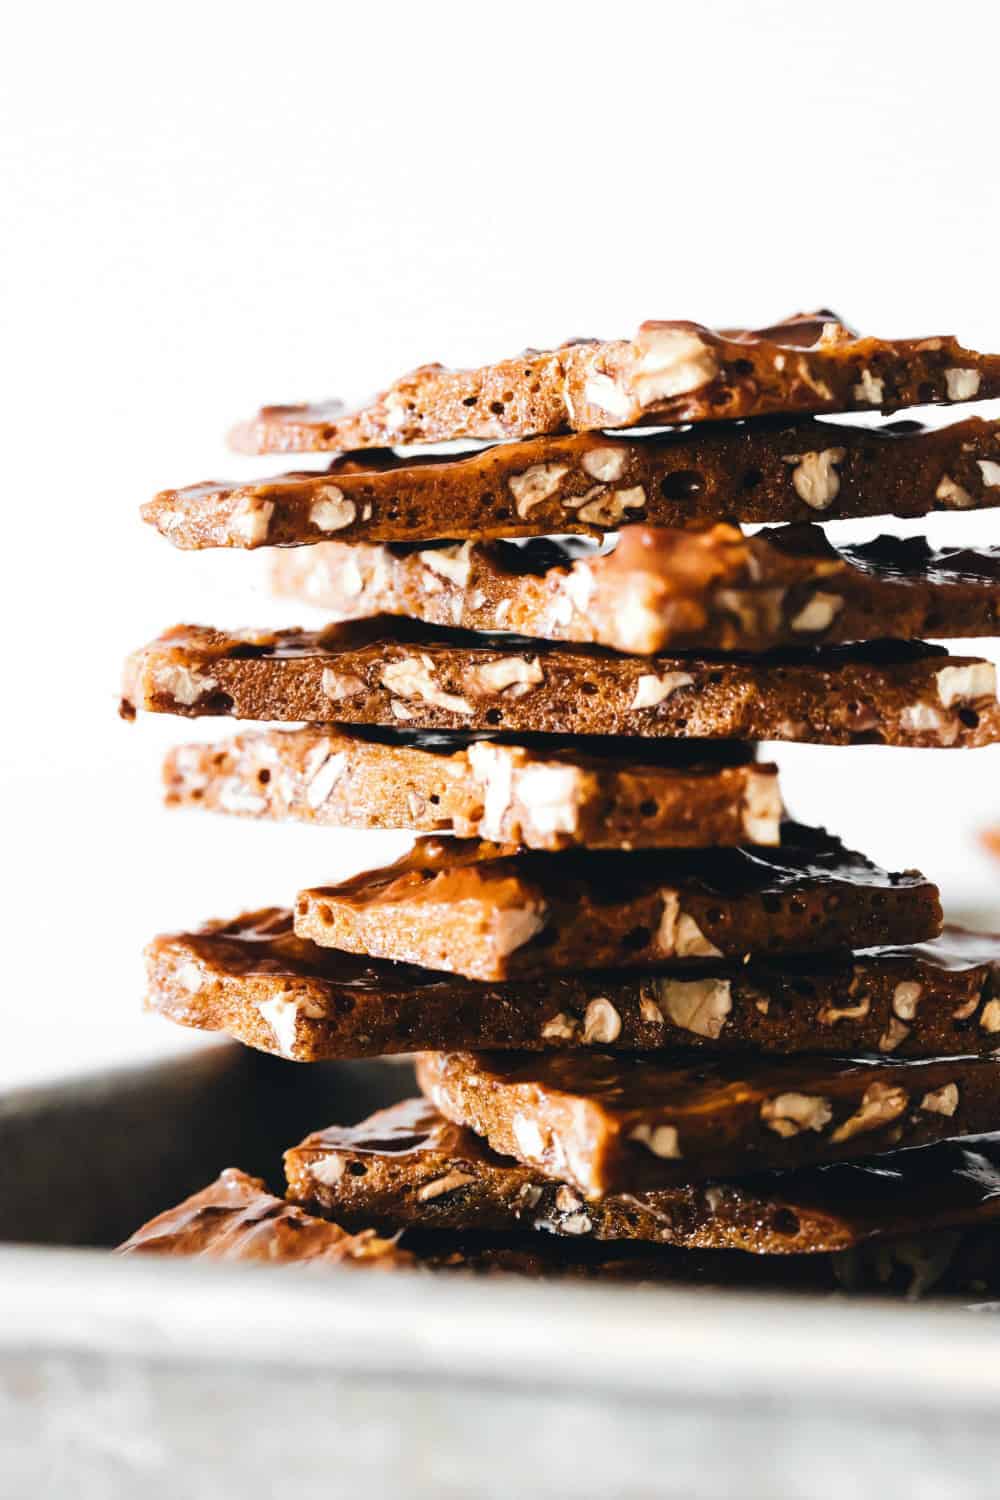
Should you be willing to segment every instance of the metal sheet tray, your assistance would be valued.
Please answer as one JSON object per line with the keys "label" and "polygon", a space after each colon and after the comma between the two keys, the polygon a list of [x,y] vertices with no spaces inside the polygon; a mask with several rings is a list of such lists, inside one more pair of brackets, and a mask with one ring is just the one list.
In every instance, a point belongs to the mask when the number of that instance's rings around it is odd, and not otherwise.
{"label": "metal sheet tray", "polygon": [[113,1260],[101,1250],[232,1162],[280,1183],[280,1150],[308,1129],[334,1119],[351,1120],[410,1091],[409,1071],[397,1064],[296,1067],[224,1045],[184,1061],[11,1094],[0,1107],[0,1496],[200,1500],[204,1497],[504,1497],[745,1497],[750,1500],[823,1500],[833,1496],[996,1497],[1000,1464],[1000,1353],[997,1321],[981,1312],[816,1298],[638,1287],[542,1285],[512,1279],[305,1273],[292,1269]]}

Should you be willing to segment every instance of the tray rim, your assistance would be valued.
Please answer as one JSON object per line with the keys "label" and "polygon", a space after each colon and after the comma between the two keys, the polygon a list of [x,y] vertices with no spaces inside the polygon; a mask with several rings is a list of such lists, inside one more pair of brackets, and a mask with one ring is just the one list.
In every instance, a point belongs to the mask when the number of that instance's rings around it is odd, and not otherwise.
{"label": "tray rim", "polygon": [[104,1251],[2,1245],[0,1249],[0,1353],[73,1353],[156,1362],[199,1361],[376,1376],[411,1382],[517,1384],[660,1401],[670,1394],[690,1400],[778,1399],[835,1408],[995,1410],[1000,1399],[1000,1365],[995,1321],[966,1309],[840,1300],[837,1296],[699,1289],[526,1283],[518,1277],[326,1268],[324,1272],[260,1265],[230,1266],[115,1258]]}
{"label": "tray rim", "polygon": [[[996,1322],[999,1302],[903,1304],[831,1293],[528,1281],[510,1274],[430,1273],[421,1270],[240,1265],[114,1256],[106,1249],[16,1243],[0,1240],[0,1356],[86,1355],[110,1361],[233,1363],[407,1382],[527,1384],[557,1392],[605,1391],[614,1399],[730,1401],[767,1398],[840,1408],[951,1410],[955,1414],[997,1410],[1000,1399]],[[94,1068],[0,1092],[0,1122],[73,1101],[99,1104],[103,1096],[159,1082],[223,1079],[232,1068],[253,1067],[244,1048],[227,1042],[164,1059]]]}

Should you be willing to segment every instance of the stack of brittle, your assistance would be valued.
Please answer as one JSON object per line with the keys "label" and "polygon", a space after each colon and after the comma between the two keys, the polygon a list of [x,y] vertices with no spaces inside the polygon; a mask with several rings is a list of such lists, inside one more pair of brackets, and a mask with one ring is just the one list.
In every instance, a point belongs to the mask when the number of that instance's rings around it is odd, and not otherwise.
{"label": "stack of brittle", "polygon": [[275,593],[328,612],[326,629],[267,631],[178,626],[129,658],[122,709],[263,722],[223,742],[175,747],[163,772],[169,804],[333,827],[410,829],[420,837],[397,864],[299,893],[295,902],[155,939],[147,950],[151,1009],[298,1062],[416,1053],[420,1097],[312,1135],[286,1153],[287,1196],[236,1170],[137,1232],[127,1251],[783,1286],[885,1285],[973,1294],[1000,1286],[1000,938],[943,925],[938,890],[918,871],[886,872],[827,832],[786,817],[776,767],[757,759],[757,740],[959,749],[1000,741],[996,672],[991,662],[923,642],[1000,634],[1000,549],[932,548],[920,537],[835,546],[818,521],[1000,505],[1000,422],[967,416],[948,425],[831,423],[829,415],[1000,397],[1000,361],[940,336],[892,342],[859,336],[825,312],[751,332],[651,321],[632,340],[583,340],[469,371],[424,365],[364,406],[270,406],[233,435],[243,451],[332,453],[328,467],[241,485],[206,483],[157,495],[143,516],[177,547],[272,548]]}

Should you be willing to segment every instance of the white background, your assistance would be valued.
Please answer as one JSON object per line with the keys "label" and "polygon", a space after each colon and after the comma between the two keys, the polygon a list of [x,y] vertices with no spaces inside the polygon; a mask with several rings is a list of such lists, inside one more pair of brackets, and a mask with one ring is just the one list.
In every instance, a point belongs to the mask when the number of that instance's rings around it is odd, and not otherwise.
{"label": "white background", "polygon": [[[153,931],[292,897],[298,886],[394,853],[396,836],[341,834],[163,813],[158,804],[158,760],[164,745],[193,733],[184,721],[115,719],[117,675],[124,652],[178,619],[233,625],[283,619],[262,591],[259,557],[177,554],[139,523],[136,506],[157,488],[227,473],[273,472],[281,462],[233,460],[222,447],[226,427],[264,401],[363,395],[423,359],[471,363],[579,334],[626,336],[648,316],[751,325],[826,303],[865,331],[891,336],[953,332],[979,348],[1000,348],[997,76],[1000,38],[993,4],[844,3],[552,4],[184,4],[106,5],[23,7],[5,26],[0,123],[4,628],[2,773],[5,900],[3,1079],[196,1042],[140,1014],[140,946]],[[976,847],[976,830],[1000,814],[999,753],[782,750],[791,805],[892,865],[919,864],[940,882],[953,909],[997,907],[996,872]],[[999,513],[935,520],[933,535],[1000,540]]]}

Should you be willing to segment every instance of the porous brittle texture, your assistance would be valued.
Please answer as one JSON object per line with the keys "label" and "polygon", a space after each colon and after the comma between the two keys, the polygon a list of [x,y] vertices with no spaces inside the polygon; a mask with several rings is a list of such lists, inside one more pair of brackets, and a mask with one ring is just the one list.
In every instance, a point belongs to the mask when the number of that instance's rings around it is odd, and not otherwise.
{"label": "porous brittle texture", "polygon": [[532,1233],[459,1234],[415,1228],[385,1240],[366,1230],[350,1235],[333,1223],[268,1194],[261,1182],[231,1167],[211,1186],[142,1226],[116,1253],[264,1263],[326,1269],[336,1266],[519,1275],[547,1279],[576,1278],[688,1284],[833,1288],[839,1280],[856,1290],[911,1290],[915,1266],[920,1268],[921,1290],[931,1286],[941,1294],[987,1290],[994,1248],[986,1230],[944,1243],[930,1235],[918,1247],[905,1244],[898,1251],[899,1265],[910,1277],[892,1278],[886,1272],[887,1247],[876,1265],[803,1256],[775,1258],[689,1251],[638,1242],[603,1245]]}
{"label": "porous brittle texture", "polygon": [[941,919],[938,890],[916,871],[887,874],[822,830],[786,823],[780,850],[747,847],[674,851],[520,853],[504,845],[427,837],[392,866],[364,872],[339,884],[303,891],[296,902],[295,931],[318,944],[488,980],[584,967],[643,967],[676,958],[742,957],[758,952],[812,952],[847,946],[920,941],[940,933]]}
{"label": "porous brittle texture", "polygon": [[775,1279],[765,1261],[759,1264],[748,1257],[697,1255],[635,1243],[604,1247],[594,1244],[575,1245],[529,1233],[456,1235],[416,1229],[403,1237],[380,1239],[369,1229],[352,1236],[335,1224],[267,1193],[262,1182],[230,1167],[207,1188],[143,1225],[115,1252],[122,1255],[149,1255],[328,1268],[342,1266],[516,1274],[533,1278],[595,1278],[637,1281],[755,1284]]}
{"label": "porous brittle texture", "polygon": [[378,620],[335,626],[322,633],[297,630],[225,632],[197,626],[177,626],[130,657],[124,671],[122,713],[131,718],[136,709],[193,716],[226,715],[241,719],[376,724],[426,728],[752,740],[795,740],[833,744],[870,743],[933,747],[978,746],[1000,741],[995,666],[979,659],[954,656],[924,643],[891,642],[859,647],[806,648],[762,659],[680,655],[645,658],[614,654],[597,647],[561,645],[437,630],[407,622]]}
{"label": "porous brittle texture", "polygon": [[822,413],[968,401],[1000,395],[1000,356],[973,353],[948,336],[890,341],[855,335],[827,311],[792,318],[766,329],[714,331],[693,321],[648,321],[631,340],[580,339],[548,351],[532,351],[477,369],[452,371],[438,364],[421,365],[354,412],[333,401],[314,406],[269,406],[232,434],[234,446],[246,452],[280,452],[329,449],[348,451],[404,443],[503,438],[740,418],[777,413]]}
{"label": "porous brittle texture", "polygon": [[1000,1060],[992,1056],[893,1061],[804,1058],[663,1060],[595,1052],[545,1054],[423,1053],[417,1065],[420,1088],[443,1116],[485,1138],[492,1148],[577,1189],[589,1202],[611,1193],[638,1192],[711,1178],[860,1158],[882,1152],[995,1129],[1000,1118],[997,1096]]}
{"label": "porous brittle texture", "polygon": [[279,551],[271,573],[276,593],[330,610],[339,621],[394,614],[433,624],[480,631],[511,630],[525,636],[596,644],[641,655],[679,649],[759,652],[806,643],[994,635],[1000,627],[1000,549],[931,549],[923,538],[880,537],[862,545],[834,547],[819,526],[780,528],[746,538],[738,527],[722,523],[704,530],[627,526],[610,552],[579,538],[462,544],[414,551],[407,547],[333,543]]}
{"label": "porous brittle texture", "polygon": [[829,1289],[841,1283],[856,1291],[898,1290],[909,1295],[932,1288],[937,1293],[984,1293],[992,1288],[991,1269],[998,1262],[988,1228],[944,1240],[941,1235],[879,1246],[879,1258],[869,1264],[853,1251],[851,1259],[798,1256],[775,1258],[692,1251],[636,1242],[607,1245],[524,1232],[490,1234],[443,1232],[413,1228],[391,1238],[380,1238],[368,1228],[351,1235],[330,1221],[268,1194],[262,1182],[230,1167],[215,1183],[141,1227],[119,1250],[118,1254],[184,1257],[328,1269],[337,1266],[389,1269],[464,1270],[481,1274],[505,1273],[540,1278],[593,1278],[712,1285],[807,1287]]}
{"label": "porous brittle texture", "polygon": [[576,845],[601,848],[678,847],[778,842],[782,805],[775,766],[752,763],[720,765],[706,745],[702,763],[683,753],[690,742],[593,739],[572,744],[528,736],[528,743],[512,744],[453,735],[388,730],[377,734],[317,726],[294,730],[251,732],[221,743],[194,743],[170,750],[163,771],[167,803],[255,817],[290,818],[330,827],[399,828],[483,838],[553,850]]}
{"label": "porous brittle texture", "polygon": [[905,419],[877,429],[812,419],[711,424],[654,434],[610,435],[597,432],[531,439],[457,454],[404,455],[383,449],[338,457],[324,471],[291,473],[251,482],[209,482],[164,491],[142,507],[143,518],[179,548],[285,546],[330,540],[385,542],[576,533],[600,534],[633,520],[674,527],[728,520],[759,524],[889,514],[914,518],[935,511],[987,508],[1000,504],[1000,421],[972,417],[935,429]]}
{"label": "porous brittle texture", "polygon": [[624,1244],[608,1251],[593,1245],[567,1251],[554,1241],[544,1241],[533,1235],[460,1236],[414,1231],[405,1247],[397,1236],[381,1238],[368,1228],[351,1235],[334,1223],[270,1194],[262,1181],[229,1167],[209,1186],[140,1227],[115,1253],[122,1255],[163,1256],[329,1268],[339,1266],[391,1269],[423,1267],[436,1270],[503,1271],[535,1277],[598,1276],[632,1280],[727,1280],[753,1270],[730,1260],[689,1256]]}
{"label": "porous brittle texture", "polygon": [[310,1211],[349,1225],[493,1233],[530,1229],[576,1239],[653,1241],[687,1248],[736,1250],[772,1255],[842,1251],[874,1237],[996,1222],[1000,1214],[1000,1136],[985,1136],[921,1147],[883,1158],[704,1184],[684,1183],[636,1194],[613,1194],[586,1204],[577,1191],[508,1156],[499,1155],[475,1133],[442,1117],[426,1099],[410,1099],[382,1110],[356,1126],[332,1126],[314,1133],[284,1155],[289,1198]]}
{"label": "porous brittle texture", "polygon": [[392,1240],[379,1238],[370,1228],[351,1234],[327,1220],[315,1217],[267,1192],[264,1182],[230,1167],[212,1184],[143,1225],[117,1250],[119,1254],[198,1256],[224,1260],[332,1264],[399,1265],[412,1263],[413,1256],[399,1249]]}
{"label": "porous brittle texture", "polygon": [[591,1048],[650,1052],[686,1048],[784,1053],[802,1052],[915,1056],[990,1052],[1000,1045],[1000,939],[948,927],[938,940],[921,946],[768,960],[678,962],[639,973],[584,969],[492,984],[326,948],[294,935],[291,912],[273,907],[189,932],[160,935],[147,946],[147,1007],[183,1025],[228,1033],[245,1044],[301,1062],[426,1050],[537,1050]]}

